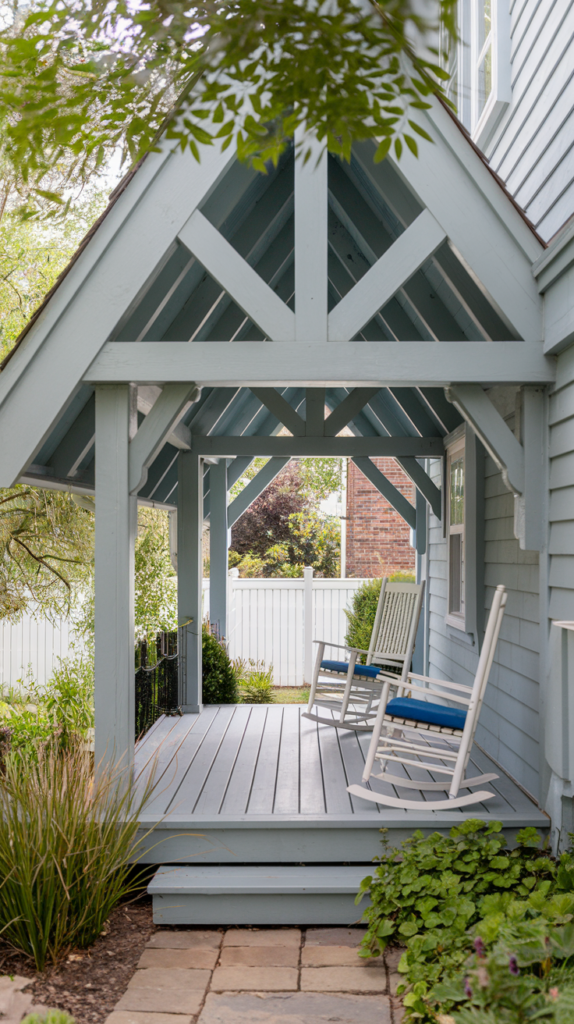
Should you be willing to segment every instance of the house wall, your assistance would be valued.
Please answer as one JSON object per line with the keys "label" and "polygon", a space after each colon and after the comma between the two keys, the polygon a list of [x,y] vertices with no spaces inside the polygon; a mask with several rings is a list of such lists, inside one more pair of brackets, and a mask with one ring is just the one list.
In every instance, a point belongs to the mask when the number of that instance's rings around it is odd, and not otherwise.
{"label": "house wall", "polygon": [[484,153],[544,239],[548,240],[574,212],[574,5],[563,0],[510,0],[511,26],[512,99]]}
{"label": "house wall", "polygon": [[[380,577],[391,571],[402,571],[415,572],[415,552],[410,543],[410,527],[368,479],[364,476],[353,462],[349,461],[347,492],[347,544],[346,575],[353,577]],[[414,485],[393,458],[375,458],[371,459],[378,468],[414,506]]]}
{"label": "house wall", "polygon": [[572,797],[572,773],[574,766],[574,632],[552,625],[552,620],[574,620],[574,345],[558,356],[556,386],[549,398],[549,582],[549,641],[548,674],[545,683],[545,706],[546,760],[551,771],[549,807],[556,821],[561,821],[565,831],[571,830],[574,816],[571,800],[568,807],[556,805],[553,794],[555,780],[562,780],[558,788],[560,796]]}
{"label": "house wall", "polygon": [[[501,474],[490,457],[484,458],[484,536],[482,556],[484,563],[484,586],[477,596],[487,616],[495,586],[503,583],[508,589],[508,602],[477,732],[477,742],[534,796],[539,794],[539,557],[537,552],[522,551],[514,535],[514,498],[503,482]],[[431,513],[429,527],[429,675],[471,684],[476,670],[478,654],[475,638],[446,624],[447,578],[447,549],[441,524]],[[504,416],[510,428],[514,427],[514,415]],[[438,484],[438,469],[433,473]]]}

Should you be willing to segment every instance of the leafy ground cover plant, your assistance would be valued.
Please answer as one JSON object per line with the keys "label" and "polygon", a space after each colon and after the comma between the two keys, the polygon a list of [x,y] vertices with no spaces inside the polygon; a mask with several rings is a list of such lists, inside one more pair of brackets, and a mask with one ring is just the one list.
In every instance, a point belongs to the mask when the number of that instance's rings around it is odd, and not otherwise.
{"label": "leafy ground cover plant", "polygon": [[94,779],[90,756],[77,744],[66,750],[53,743],[40,745],[36,759],[24,760],[11,755],[6,758],[0,788],[0,930],[6,940],[33,960],[38,971],[62,957],[71,946],[86,947],[99,936],[110,913],[118,901],[141,887],[141,880],[132,872],[143,838],[137,838],[139,816],[153,785],[153,779],[138,796],[127,786],[121,769],[99,771]]}
{"label": "leafy ground cover plant", "polygon": [[[479,935],[486,949],[494,948],[494,963],[508,965],[509,957],[516,954],[520,965],[522,956],[549,956],[550,931],[557,937],[556,925],[572,927],[572,951],[574,955],[574,926],[569,925],[574,913],[574,857],[566,853],[558,864],[541,847],[541,839],[534,828],[523,829],[518,835],[516,849],[507,850],[501,823],[469,819],[451,830],[448,836],[436,833],[426,837],[419,831],[402,845],[402,852],[389,848],[387,841],[374,873],[363,881],[357,902],[365,891],[370,893],[372,904],[364,913],[368,926],[362,945],[361,956],[378,956],[391,940],[407,944],[398,969],[405,977],[405,1006],[412,1019],[436,1021],[438,1008],[447,1010],[456,1003],[454,992],[465,999],[465,965],[473,949],[473,938]],[[563,933],[564,949],[569,949],[569,933]],[[445,989],[444,984],[452,980],[455,988]],[[525,959],[525,966],[539,961]]]}

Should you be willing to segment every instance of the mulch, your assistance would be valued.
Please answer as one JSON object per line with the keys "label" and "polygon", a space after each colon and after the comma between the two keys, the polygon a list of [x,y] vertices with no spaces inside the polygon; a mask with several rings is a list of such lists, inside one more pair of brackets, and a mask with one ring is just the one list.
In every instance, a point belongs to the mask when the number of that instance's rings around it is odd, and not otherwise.
{"label": "mulch", "polygon": [[34,996],[34,1003],[64,1010],[74,1018],[77,1024],[102,1024],[126,989],[146,943],[155,929],[152,918],[151,898],[145,897],[133,903],[120,906],[113,911],[106,926],[106,931],[89,949],[72,951],[58,965],[49,967],[41,974],[36,973],[29,959],[16,952],[0,940],[0,974],[17,974],[36,979],[33,985],[25,990]]}

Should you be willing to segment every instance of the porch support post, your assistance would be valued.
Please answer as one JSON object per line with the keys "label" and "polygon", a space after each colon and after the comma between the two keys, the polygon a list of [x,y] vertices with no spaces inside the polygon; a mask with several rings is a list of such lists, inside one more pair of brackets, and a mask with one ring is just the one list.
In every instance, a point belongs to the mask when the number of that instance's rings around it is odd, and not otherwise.
{"label": "porch support post", "polygon": [[134,624],[134,550],[137,525],[137,498],[130,496],[128,484],[130,425],[134,426],[133,389],[128,385],[96,387],[96,473],[95,490],[96,510],[95,533],[95,764],[100,767],[120,762],[127,766],[133,762],[135,709]]}
{"label": "porch support post", "polygon": [[202,703],[202,537],[203,515],[203,460],[193,452],[180,452],[178,456],[178,618],[180,635],[179,703],[183,712],[200,712]]}
{"label": "porch support post", "polygon": [[427,546],[427,524],[426,499],[417,487],[416,494],[416,551],[419,556],[426,554]]}
{"label": "porch support post", "polygon": [[211,503],[210,510],[210,621],[221,637],[227,637],[227,592],[228,570],[228,524],[227,501],[228,496],[227,463],[225,459],[220,459],[218,463],[211,465],[209,470]]}

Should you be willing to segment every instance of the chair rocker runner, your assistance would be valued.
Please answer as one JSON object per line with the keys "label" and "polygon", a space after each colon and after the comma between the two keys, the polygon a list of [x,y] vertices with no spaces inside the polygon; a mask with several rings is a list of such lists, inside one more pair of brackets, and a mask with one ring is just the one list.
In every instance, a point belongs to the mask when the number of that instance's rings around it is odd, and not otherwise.
{"label": "chair rocker runner", "polygon": [[[383,579],[368,651],[318,640],[318,650],[308,704],[304,717],[332,726],[358,730],[371,730],[376,717],[383,685],[391,678],[399,693],[410,669],[422,604],[425,584],[396,583]],[[348,652],[349,661],[328,660],[324,658],[325,647],[334,647]],[[314,707],[336,713],[330,717],[313,712]],[[359,659],[362,654],[367,654],[366,665],[360,664]]]}
{"label": "chair rocker runner", "polygon": [[[505,587],[499,585],[495,590],[474,683],[469,686],[410,673],[403,687],[410,695],[388,700],[393,678],[388,676],[383,689],[363,775],[363,784],[371,778],[380,779],[399,787],[424,791],[446,791],[448,781],[415,781],[386,771],[387,762],[391,761],[435,774],[445,774],[451,778],[447,799],[421,802],[390,797],[357,784],[347,787],[350,793],[384,806],[427,811],[460,808],[490,799],[496,794],[485,790],[460,796],[458,791],[483,785],[498,778],[497,774],[486,774],[472,778],[464,778],[467,767],[498,638],[507,598]],[[375,760],[380,760],[382,771],[378,774],[372,771]],[[443,701],[447,698],[455,707],[428,698],[434,696]]]}

